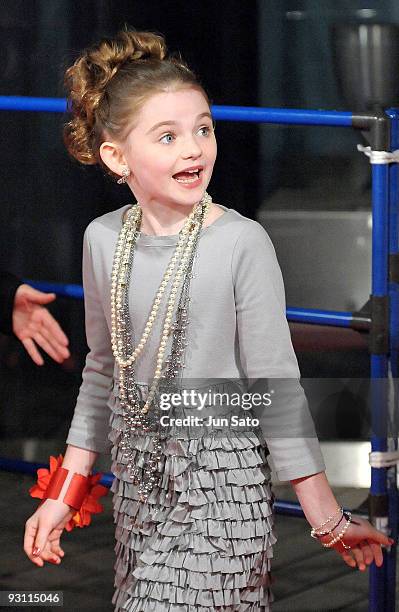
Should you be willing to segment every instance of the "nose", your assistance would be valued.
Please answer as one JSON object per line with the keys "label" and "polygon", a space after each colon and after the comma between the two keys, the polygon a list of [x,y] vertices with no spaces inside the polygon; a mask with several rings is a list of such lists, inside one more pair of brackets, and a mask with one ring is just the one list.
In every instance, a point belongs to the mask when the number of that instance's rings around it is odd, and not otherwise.
{"label": "nose", "polygon": [[193,135],[186,138],[183,145],[182,150],[182,158],[186,159],[189,158],[196,158],[202,155],[202,149],[197,139]]}

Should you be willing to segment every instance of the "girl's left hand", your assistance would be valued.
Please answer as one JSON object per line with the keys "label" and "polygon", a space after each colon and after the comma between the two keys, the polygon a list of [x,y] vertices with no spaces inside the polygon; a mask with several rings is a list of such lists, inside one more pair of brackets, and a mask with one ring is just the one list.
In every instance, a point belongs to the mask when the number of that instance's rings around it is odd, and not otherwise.
{"label": "girl's left hand", "polygon": [[[390,546],[394,544],[394,540],[372,526],[370,522],[358,516],[353,515],[352,520],[344,535],[343,540],[339,542],[332,547],[341,555],[346,564],[353,568],[358,567],[360,571],[365,571],[370,564],[374,562],[379,568],[383,563],[383,557],[382,546]],[[332,539],[328,536],[324,536],[321,541],[325,544]],[[345,549],[342,542],[347,546],[351,549]],[[336,531],[342,531],[341,527]]]}

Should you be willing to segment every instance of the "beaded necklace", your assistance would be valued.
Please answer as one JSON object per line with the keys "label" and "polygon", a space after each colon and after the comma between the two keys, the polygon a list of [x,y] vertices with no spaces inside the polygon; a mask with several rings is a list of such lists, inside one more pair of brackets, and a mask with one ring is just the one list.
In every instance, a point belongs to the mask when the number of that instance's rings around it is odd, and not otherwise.
{"label": "beaded necklace", "polygon": [[[203,222],[212,201],[211,197],[206,192],[202,199],[193,209],[179,233],[178,243],[156,294],[151,312],[138,345],[134,348],[134,337],[129,311],[129,286],[136,242],[140,234],[142,211],[138,203],[129,210],[118,237],[114,258],[111,281],[111,338],[113,354],[119,367],[119,394],[124,424],[120,445],[127,464],[128,475],[138,487],[139,500],[145,503],[160,476],[158,468],[162,447],[160,425],[160,412],[157,391],[170,392],[183,366],[181,359],[186,345],[185,331],[188,321],[189,286],[192,275],[192,268]],[[140,390],[135,381],[134,364],[140,355],[151,332],[164,294],[177,264],[178,268],[173,281],[168,300],[161,339],[158,351],[156,370],[146,401],[141,398]],[[148,448],[149,457],[141,456],[137,461],[137,451],[134,447],[134,437],[141,434],[151,435],[151,441]],[[167,337],[173,333],[171,352],[164,364],[163,357],[166,349]],[[174,324],[171,323],[179,285],[183,281]]]}

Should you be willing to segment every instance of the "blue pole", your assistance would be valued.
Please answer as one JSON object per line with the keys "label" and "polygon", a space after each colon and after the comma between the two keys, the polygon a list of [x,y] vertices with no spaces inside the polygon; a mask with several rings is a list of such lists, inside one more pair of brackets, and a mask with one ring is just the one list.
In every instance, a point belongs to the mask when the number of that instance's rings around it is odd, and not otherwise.
{"label": "blue pole", "polygon": [[52,283],[45,281],[33,281],[28,279],[24,279],[24,283],[28,284],[32,287],[38,290],[48,293],[54,293],[61,297],[65,297],[77,299],[84,299],[83,290],[82,286],[73,284]]}
{"label": "blue pole", "polygon": [[[366,317],[360,317],[353,313],[349,312],[333,311],[305,308],[287,307],[286,314],[289,321],[310,324],[315,324],[342,327],[347,328],[361,326],[366,330],[369,326],[369,319]],[[57,296],[78,299],[83,299],[84,295],[82,286],[74,284],[55,283],[44,281],[36,281],[24,278],[24,282],[41,291],[49,293],[56,293]]]}
{"label": "blue pole", "polygon": [[[35,475],[38,469],[43,468],[49,469],[49,464],[38,462],[30,462],[25,460],[17,459],[12,458],[0,457],[0,470]],[[112,474],[105,473],[100,480],[99,483],[105,486],[110,487],[114,478]],[[92,472],[96,474],[96,471]]]}
{"label": "blue pole", "polygon": [[[357,319],[352,312],[331,311],[315,309],[288,307],[286,311],[287,317],[289,321],[343,327],[352,327]],[[44,292],[52,292],[57,294],[58,296],[79,299],[83,299],[83,286],[72,284],[55,283],[44,281],[36,281],[24,278],[24,282],[35,288]],[[367,318],[363,318],[363,324],[367,328]]]}
{"label": "blue pole", "polygon": [[311,323],[315,324],[345,327],[350,327],[353,316],[351,312],[328,311],[305,308],[301,308],[287,307],[286,311],[287,319],[293,322]]}
{"label": "blue pole", "polygon": [[[276,499],[273,504],[276,514],[279,514],[288,516],[292,516],[300,518],[304,518],[304,513],[299,503],[300,502],[293,502],[284,500]],[[362,512],[356,512],[357,515],[364,516],[364,518],[367,518],[366,514]],[[345,512],[346,511],[350,510],[345,508]]]}
{"label": "blue pole", "polygon": [[[352,127],[353,113],[345,111],[272,108],[246,107],[234,106],[212,105],[212,114],[215,120],[238,121],[296,125],[318,125],[348,127]],[[63,113],[67,111],[66,99],[60,98],[45,98],[21,96],[0,96],[0,110],[47,112],[59,112]]]}
{"label": "blue pole", "polygon": [[[390,415],[393,430],[389,432],[391,450],[398,450],[398,417],[397,412],[399,363],[399,279],[394,268],[389,280],[390,318],[390,362],[392,378],[393,406]],[[397,480],[397,469],[396,465],[387,469],[388,502],[389,534],[396,542],[386,554],[387,612],[395,612],[397,562],[396,557],[397,547],[399,510]],[[397,163],[389,165],[389,253],[391,260],[390,264],[399,257],[399,168]],[[391,150],[399,149],[399,109],[389,109],[387,113],[391,120]]]}
{"label": "blue pole", "polygon": [[[388,213],[388,164],[372,164],[372,295],[376,298],[386,298],[388,294]],[[378,379],[386,379],[388,372],[388,359],[386,354],[371,353],[371,396],[372,428],[371,445],[372,451],[386,451],[387,445],[385,430],[387,419],[387,408],[386,385]],[[370,569],[370,591],[369,608],[370,612],[380,612],[386,609],[386,563],[380,568],[373,564]],[[387,495],[387,489],[386,468],[371,468],[371,498],[377,503],[383,503]],[[378,515],[382,513],[376,512],[377,516],[372,517],[376,527],[385,531],[387,527],[387,517]],[[384,562],[386,557],[384,552]]]}
{"label": "blue pole", "polygon": [[226,106],[220,105],[212,107],[212,115],[215,120],[242,121],[277,124],[282,125],[286,124],[291,125],[318,125],[348,127],[352,127],[352,119],[353,115],[351,112],[296,109]]}
{"label": "blue pole", "polygon": [[287,307],[286,312],[288,321],[332,326],[343,327],[347,328],[361,326],[366,330],[370,325],[370,321],[368,317],[361,317],[351,312],[331,311],[315,309],[305,308]]}
{"label": "blue pole", "polygon": [[[25,460],[9,458],[0,456],[0,470],[35,475],[39,468],[44,468],[48,469],[49,465],[45,463],[31,462]],[[276,499],[274,503],[274,508],[276,513],[285,515],[294,516],[300,518],[304,518],[304,513],[299,503],[300,502],[294,502]],[[112,473],[104,473],[99,483],[107,487],[111,487],[114,477]]]}
{"label": "blue pole", "polygon": [[59,112],[63,113],[66,112],[66,99],[62,98],[26,97],[28,96],[0,96],[0,110],[19,111],[51,112]]}

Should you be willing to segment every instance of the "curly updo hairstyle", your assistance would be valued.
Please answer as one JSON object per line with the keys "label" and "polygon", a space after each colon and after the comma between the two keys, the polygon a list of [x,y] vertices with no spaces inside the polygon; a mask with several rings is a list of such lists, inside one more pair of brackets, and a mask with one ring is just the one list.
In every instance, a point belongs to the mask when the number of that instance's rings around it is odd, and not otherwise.
{"label": "curly updo hairstyle", "polygon": [[121,143],[134,120],[135,115],[150,96],[157,93],[189,87],[201,91],[210,106],[210,101],[204,89],[195,75],[180,57],[168,54],[164,38],[160,35],[128,29],[119,32],[114,38],[104,38],[98,43],[84,50],[78,59],[66,70],[64,83],[67,90],[68,108],[73,117],[64,127],[64,142],[70,154],[83,164],[101,164],[108,173],[113,174],[103,163],[99,154],[99,147],[105,140],[113,138]]}

